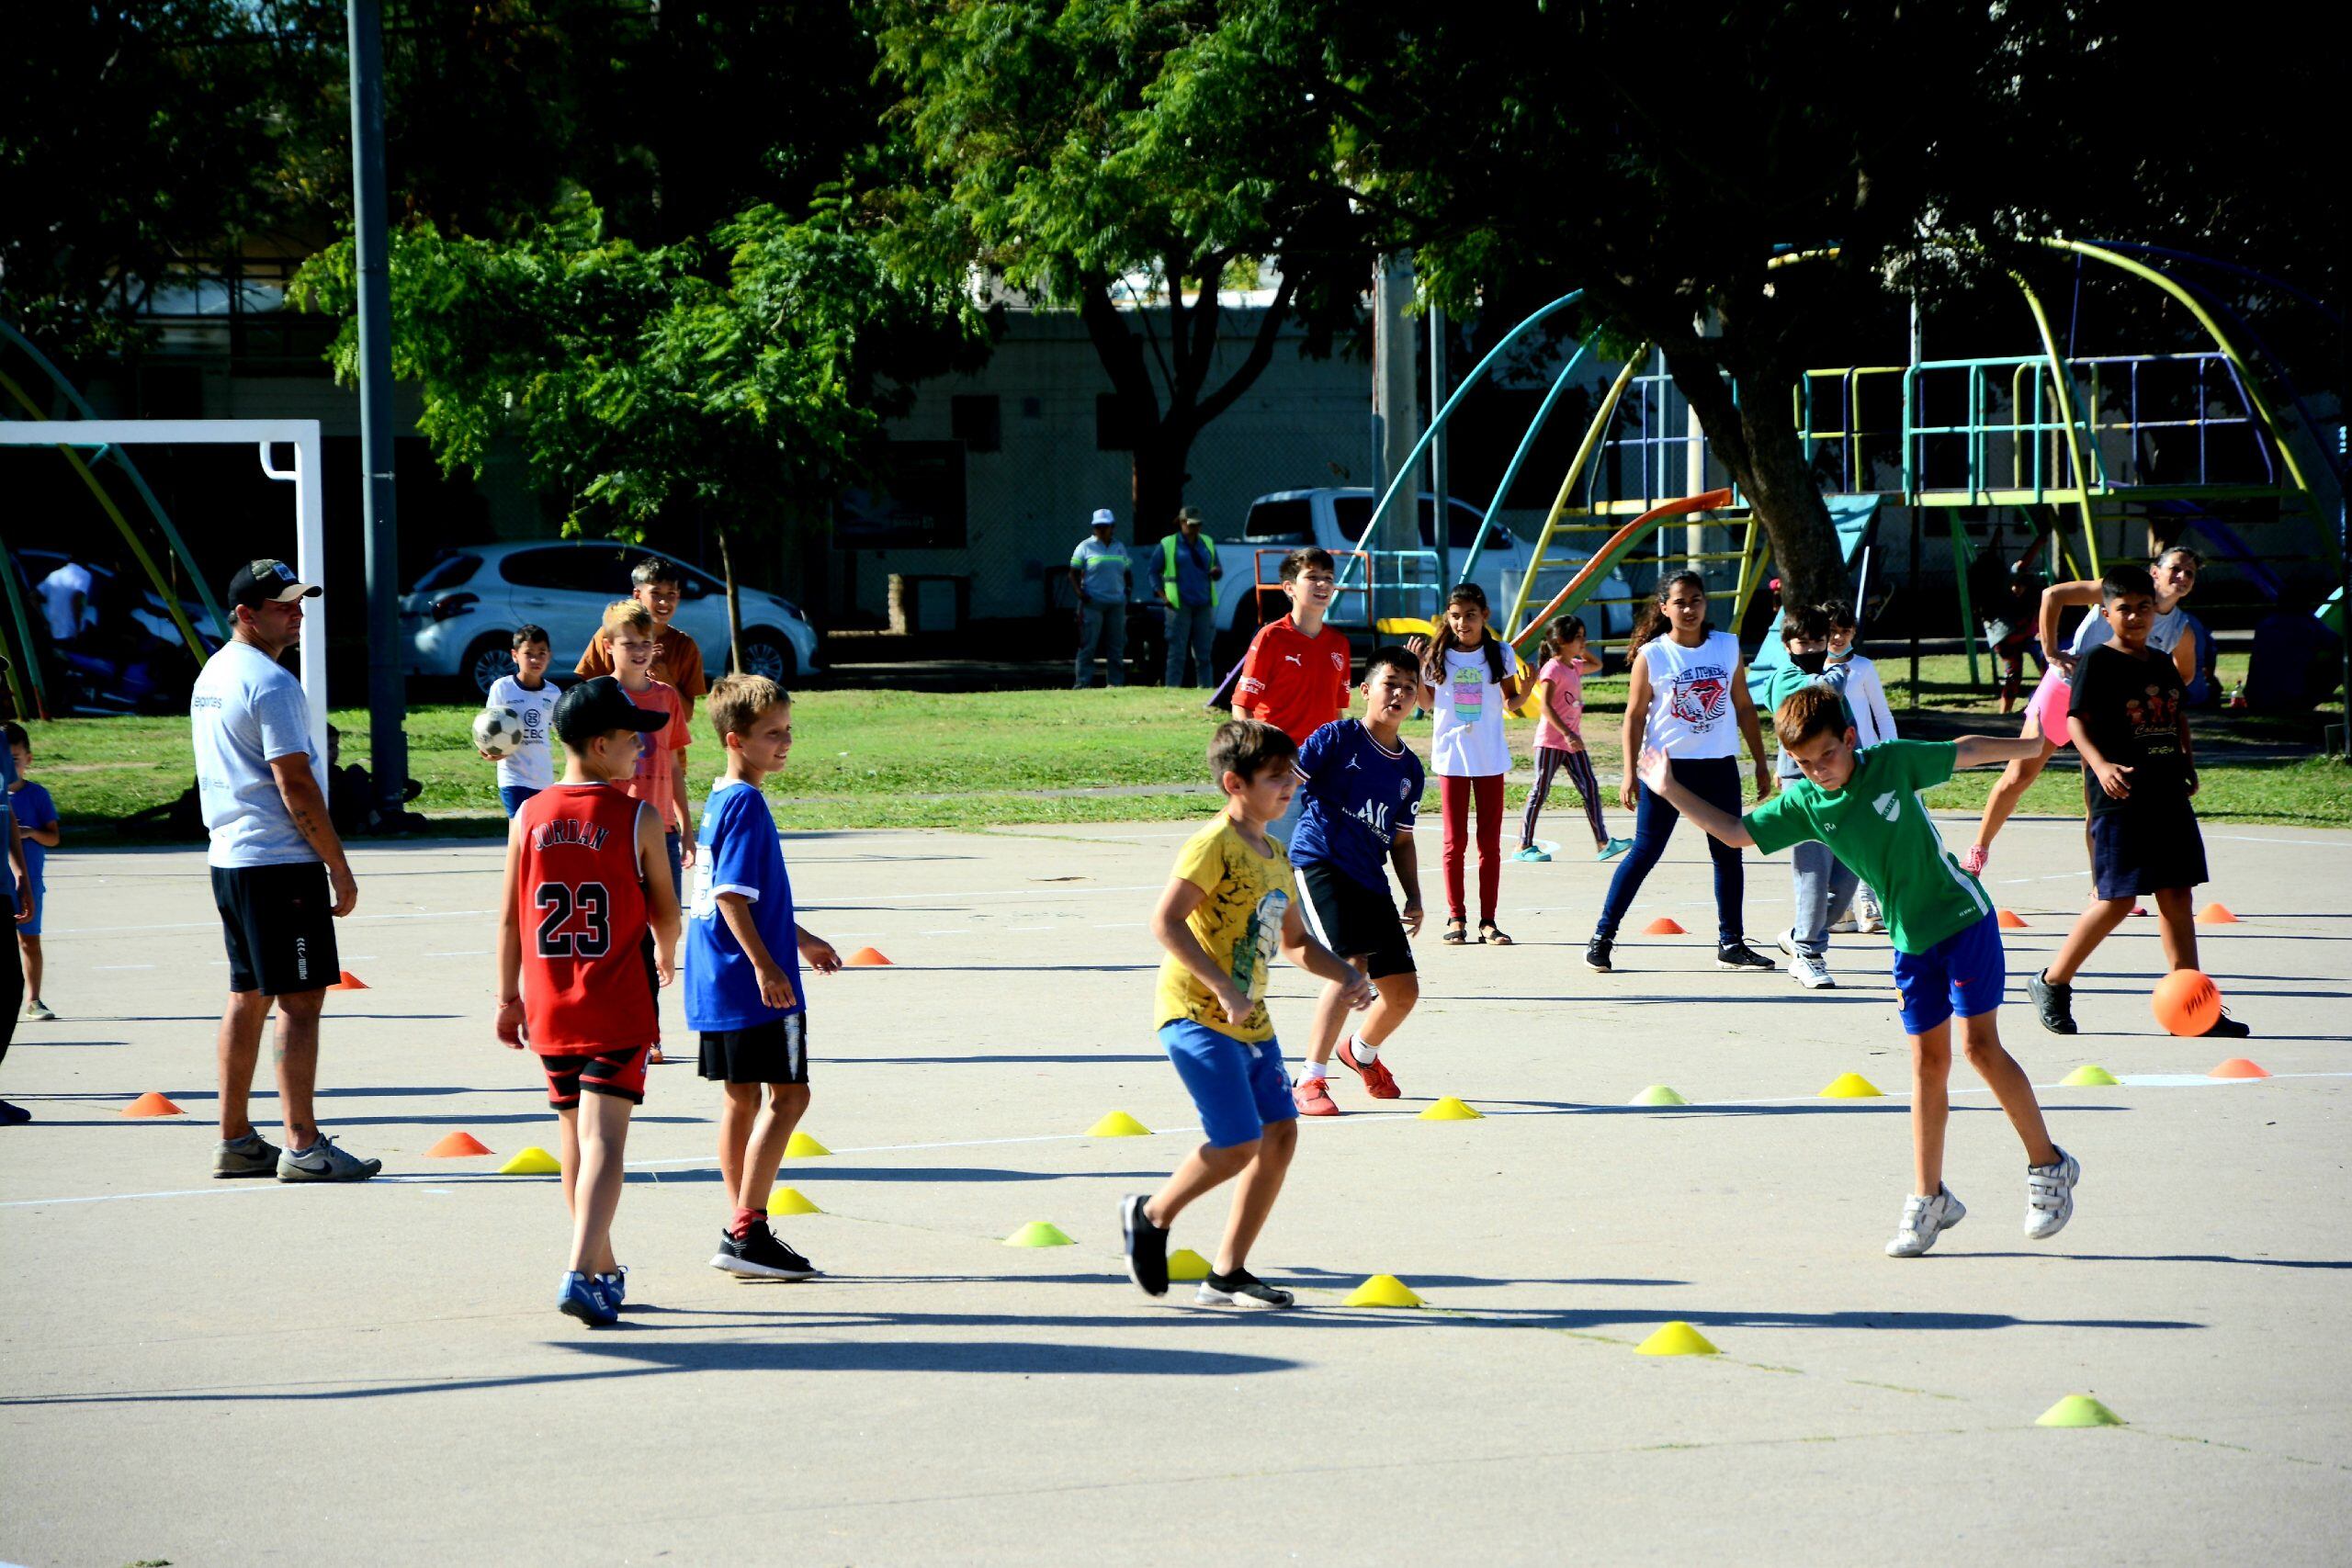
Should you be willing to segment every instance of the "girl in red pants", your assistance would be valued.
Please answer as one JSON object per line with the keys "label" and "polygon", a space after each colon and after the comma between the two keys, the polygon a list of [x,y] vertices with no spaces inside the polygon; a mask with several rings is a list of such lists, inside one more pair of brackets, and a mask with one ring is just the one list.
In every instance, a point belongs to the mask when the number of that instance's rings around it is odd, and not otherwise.
{"label": "girl in red pants", "polygon": [[1509,946],[1512,940],[1494,923],[1502,859],[1500,841],[1504,805],[1504,779],[1510,763],[1503,708],[1522,696],[1528,677],[1512,649],[1489,632],[1489,604],[1479,586],[1465,582],[1453,589],[1434,638],[1412,638],[1408,646],[1421,659],[1421,704],[1434,714],[1430,768],[1439,777],[1443,826],[1443,871],[1450,916],[1441,940],[1457,945],[1465,942],[1464,864],[1470,813],[1475,800],[1479,863],[1480,942]]}

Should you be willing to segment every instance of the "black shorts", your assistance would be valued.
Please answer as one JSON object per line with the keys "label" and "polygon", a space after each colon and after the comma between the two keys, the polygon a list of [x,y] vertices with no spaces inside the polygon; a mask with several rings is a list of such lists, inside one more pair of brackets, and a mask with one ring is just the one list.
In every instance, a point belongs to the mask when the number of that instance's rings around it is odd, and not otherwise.
{"label": "black shorts", "polygon": [[628,1100],[632,1105],[643,1104],[650,1043],[629,1047],[616,1047],[594,1053],[544,1055],[538,1058],[548,1082],[549,1104],[559,1110],[577,1107],[583,1090]]}
{"label": "black shorts", "polygon": [[1311,932],[1336,954],[1351,961],[1363,957],[1366,975],[1373,979],[1416,971],[1415,960],[1397,909],[1385,886],[1374,891],[1329,864],[1316,863],[1298,868],[1296,877],[1302,893],[1301,914]]}
{"label": "black shorts", "polygon": [[807,1085],[808,1067],[806,1041],[806,1011],[743,1030],[701,1032],[699,1067],[702,1078],[739,1085],[778,1084]]}
{"label": "black shorts", "polygon": [[315,862],[246,867],[215,867],[209,872],[217,907],[221,919],[232,990],[277,996],[317,990],[337,984],[341,974],[328,874],[323,864]]}
{"label": "black shorts", "polygon": [[2210,879],[2201,836],[2192,807],[2185,800],[2152,807],[2133,807],[2095,815],[2090,821],[2095,897],[2102,900],[2141,897],[2173,888],[2189,889]]}

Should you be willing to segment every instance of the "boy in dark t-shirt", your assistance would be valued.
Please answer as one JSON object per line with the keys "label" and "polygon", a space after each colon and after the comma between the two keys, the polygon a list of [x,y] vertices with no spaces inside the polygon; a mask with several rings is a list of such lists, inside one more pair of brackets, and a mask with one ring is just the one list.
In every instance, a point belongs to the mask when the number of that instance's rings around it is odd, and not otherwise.
{"label": "boy in dark t-shirt", "polygon": [[[1289,850],[1300,888],[1303,917],[1317,938],[1371,979],[1379,995],[1351,1039],[1340,1043],[1347,994],[1340,983],[1328,984],[1317,1006],[1309,1057],[1293,1091],[1302,1115],[1339,1115],[1329,1091],[1326,1070],[1335,1051],[1374,1099],[1396,1099],[1401,1091],[1378,1050],[1411,1012],[1419,993],[1409,938],[1419,930],[1423,913],[1412,832],[1425,785],[1424,766],[1403,744],[1398,729],[1418,701],[1419,672],[1412,653],[1392,647],[1373,653],[1364,674],[1365,718],[1329,722],[1309,734],[1294,764],[1304,806]],[[1393,862],[1405,897],[1401,918],[1389,892],[1386,866]]]}
{"label": "boy in dark t-shirt", "polygon": [[[2087,958],[2145,895],[2155,902],[2165,955],[2169,969],[2199,967],[2190,902],[2194,886],[2207,879],[2206,859],[2191,799],[2198,786],[2183,682],[2172,659],[2148,645],[2157,609],[2152,578],[2144,568],[2124,566],[2109,570],[2101,581],[2102,612],[2114,636],[2082,660],[2073,680],[2068,734],[2082,757],[2094,875],[2094,896],[2045,970],[2029,977],[2028,989],[2045,1029],[2072,1035],[2071,982]],[[2245,1023],[2222,1015],[2203,1033],[2211,1037],[2244,1038],[2251,1032]]]}

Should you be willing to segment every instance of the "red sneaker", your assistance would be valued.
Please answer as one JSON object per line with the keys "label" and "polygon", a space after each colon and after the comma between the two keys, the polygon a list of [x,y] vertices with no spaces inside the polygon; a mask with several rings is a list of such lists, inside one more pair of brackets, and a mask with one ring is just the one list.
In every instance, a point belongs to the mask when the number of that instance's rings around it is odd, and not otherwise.
{"label": "red sneaker", "polygon": [[1294,1086],[1294,1101],[1301,1116],[1336,1116],[1342,1113],[1329,1094],[1327,1080],[1319,1077],[1301,1077]]}
{"label": "red sneaker", "polygon": [[1351,1042],[1343,1042],[1339,1048],[1338,1057],[1341,1064],[1354,1071],[1363,1078],[1366,1091],[1373,1099],[1394,1100],[1400,1097],[1401,1091],[1385,1062],[1377,1058],[1367,1064],[1359,1063],[1351,1050]]}

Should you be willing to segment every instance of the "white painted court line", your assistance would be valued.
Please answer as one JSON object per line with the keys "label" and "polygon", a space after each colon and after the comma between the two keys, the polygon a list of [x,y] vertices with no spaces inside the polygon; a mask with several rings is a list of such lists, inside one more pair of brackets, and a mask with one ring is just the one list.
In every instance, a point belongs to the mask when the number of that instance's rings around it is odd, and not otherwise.
{"label": "white painted court line", "polygon": [[[1483,1111],[1485,1116],[1544,1116],[1628,1112],[1638,1110],[1668,1115],[1720,1109],[1807,1103],[1821,1098],[1815,1093],[1694,1102],[1679,1107],[1634,1107],[1598,1103],[1567,1107],[1497,1107]],[[0,1209],[230,1194],[243,1191],[284,1191],[306,1188],[311,1184],[269,1182],[146,1192],[102,1194],[0,1201]],[[1089,1140],[1093,1134],[1079,1133],[841,1147],[831,1156],[876,1155]],[[2352,1078],[2352,1070],[2274,1074],[2271,1079],[2214,1079],[2194,1075],[2131,1075],[2121,1077],[2122,1087],[2223,1089],[2280,1080]],[[1355,1112],[1322,1122],[1322,1125],[1387,1124],[1419,1120],[1418,1111]],[[649,1170],[716,1167],[707,1155],[626,1162],[625,1168]],[[368,1184],[407,1188],[447,1179],[443,1173],[391,1174]],[[1990,1095],[1988,1087],[1953,1087],[1951,1097]],[[1198,1126],[1156,1128],[1158,1135],[1199,1134]],[[2039,1096],[2068,1086],[2051,1082],[2033,1086]],[[1897,1089],[1881,1097],[1894,1102],[1907,1099],[1907,1093]],[[810,1166],[811,1174],[821,1173],[823,1167]],[[516,1178],[518,1181],[548,1178]]]}

